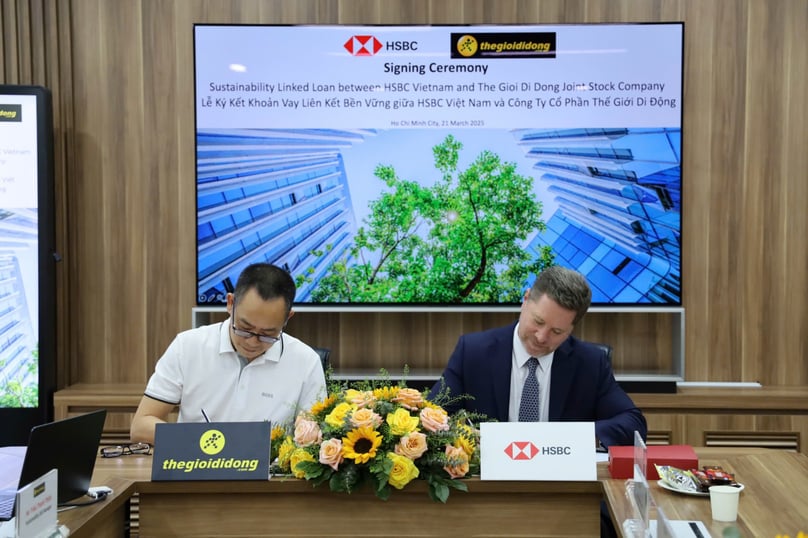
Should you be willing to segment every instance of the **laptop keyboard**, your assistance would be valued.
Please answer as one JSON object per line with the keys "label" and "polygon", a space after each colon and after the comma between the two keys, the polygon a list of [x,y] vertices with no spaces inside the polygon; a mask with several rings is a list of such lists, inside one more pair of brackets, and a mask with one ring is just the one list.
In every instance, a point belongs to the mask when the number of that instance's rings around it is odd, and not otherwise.
{"label": "laptop keyboard", "polygon": [[12,514],[16,497],[16,491],[0,491],[0,521],[10,519]]}

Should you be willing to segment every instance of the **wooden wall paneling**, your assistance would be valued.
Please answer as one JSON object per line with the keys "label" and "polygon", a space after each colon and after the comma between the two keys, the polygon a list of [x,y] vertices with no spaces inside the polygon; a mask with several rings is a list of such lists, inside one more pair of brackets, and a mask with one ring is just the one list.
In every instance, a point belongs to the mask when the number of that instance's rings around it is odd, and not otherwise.
{"label": "wooden wall paneling", "polygon": [[8,84],[16,84],[20,83],[19,69],[19,55],[18,48],[23,44],[18,34],[17,28],[18,6],[20,2],[12,0],[4,0],[0,5],[0,28],[2,28],[2,47],[0,57],[2,64],[0,71],[0,75],[2,75],[2,82]]}
{"label": "wooden wall paneling", "polygon": [[662,413],[645,410],[643,412],[647,422],[648,430],[648,444],[683,444],[685,435],[686,421],[684,415],[677,413]]}
{"label": "wooden wall paneling", "polygon": [[[761,286],[762,299],[761,317],[750,319],[745,335],[759,335],[750,346],[749,368],[754,376],[759,370],[768,383],[803,384],[808,382],[808,366],[804,360],[806,332],[805,279],[801,277],[806,267],[806,249],[793,246],[804,244],[807,227],[805,213],[797,207],[805,207],[807,201],[805,141],[808,137],[808,115],[804,97],[808,89],[808,75],[804,69],[807,64],[805,47],[798,47],[797,30],[808,23],[808,6],[803,2],[788,2],[768,11],[761,27],[755,25],[750,43],[761,39],[764,43],[774,39],[778,44],[769,51],[773,54],[771,70],[782,74],[772,81],[769,73],[760,72],[753,75],[763,77],[754,100],[765,99],[766,105],[749,112],[751,116],[764,122],[758,128],[777,130],[750,154],[750,177],[759,177],[761,183],[771,187],[764,208],[766,225],[763,256],[763,279],[771,282],[771,286]],[[765,55],[756,46],[752,56],[764,62]],[[755,4],[754,18],[764,17],[759,5]],[[753,356],[764,359],[755,361]],[[749,287],[757,284],[750,281]]]}
{"label": "wooden wall paneling", "polygon": [[147,247],[144,252],[144,289],[146,309],[146,333],[145,360],[134,361],[124,380],[135,381],[149,376],[156,360],[163,352],[187,318],[187,313],[195,302],[195,220],[196,216],[195,187],[195,166],[180,167],[182,162],[194,162],[193,86],[193,62],[182,61],[187,57],[192,57],[193,29],[191,24],[178,24],[179,3],[171,3],[165,8],[147,2],[143,6],[143,113],[144,152],[149,158],[143,160],[142,181],[145,187],[144,213],[149,214],[142,231]]}
{"label": "wooden wall paneling", "polygon": [[[71,192],[68,185],[73,163],[73,147],[74,143],[72,65],[71,59],[72,43],[70,19],[70,5],[66,2],[52,0],[47,2],[44,13],[43,36],[48,77],[48,86],[52,92],[53,104],[54,138],[53,142],[54,176],[55,248],[60,258],[64,255],[69,236],[68,216],[71,206]],[[69,276],[64,262],[56,263],[56,334],[57,386],[64,386],[70,377],[67,363],[70,325],[67,307],[69,295]]]}
{"label": "wooden wall paneling", "polygon": [[[749,67],[746,83],[747,99],[745,112],[747,133],[743,164],[746,170],[741,186],[744,196],[740,209],[742,236],[739,253],[746,260],[745,269],[740,275],[741,307],[743,313],[742,354],[736,358],[733,375],[746,375],[769,382],[783,382],[784,364],[763,362],[761,358],[771,356],[784,356],[786,337],[774,331],[762,330],[767,325],[784,327],[787,316],[783,308],[786,302],[785,285],[792,270],[783,266],[785,252],[789,247],[783,244],[786,224],[780,194],[787,188],[780,148],[787,142],[783,128],[788,112],[784,107],[787,78],[772,75],[785,72],[784,47],[785,3],[766,4],[751,2],[749,6],[749,24],[745,53]],[[751,133],[765,133],[767,137],[756,137]],[[759,285],[770,278],[768,285]]]}
{"label": "wooden wall paneling", "polygon": [[81,232],[77,238],[74,263],[80,277],[75,316],[86,321],[76,326],[80,346],[91,346],[76,353],[86,358],[78,364],[77,378],[97,382],[112,381],[119,372],[126,372],[132,362],[144,360],[145,296],[148,276],[143,263],[145,219],[152,216],[146,210],[142,163],[146,155],[143,150],[143,67],[140,13],[136,4],[75,2],[74,23],[81,23],[74,33],[77,38],[76,69],[77,93],[82,104],[76,112],[76,127],[83,135],[80,145],[84,167],[78,171],[87,184],[76,203]]}
{"label": "wooden wall paneling", "polygon": [[679,374],[678,360],[673,354],[673,324],[678,322],[678,316],[671,313],[653,313],[631,312],[613,313],[603,312],[589,312],[576,330],[575,335],[585,340],[608,344],[613,347],[613,366],[622,373],[631,374],[656,373],[670,375]]}
{"label": "wooden wall paneling", "polygon": [[[683,244],[687,247],[683,254],[683,283],[688,321],[699,320],[687,325],[686,372],[693,379],[732,380],[732,365],[740,354],[738,304],[739,241],[739,220],[743,218],[736,209],[742,205],[741,178],[743,174],[742,164],[737,157],[744,144],[744,82],[746,70],[744,50],[745,33],[737,33],[746,21],[745,5],[737,3],[703,2],[688,4],[685,27],[685,60],[683,168],[683,211],[684,219]],[[716,20],[728,21],[716,26]]]}
{"label": "wooden wall paneling", "polygon": [[[787,11],[783,31],[785,43],[784,54],[785,74],[784,104],[786,111],[783,127],[785,131],[784,143],[779,149],[779,157],[783,164],[783,175],[786,185],[780,194],[784,199],[784,213],[777,218],[786,221],[785,234],[782,240],[787,246],[780,274],[774,276],[784,288],[784,303],[780,306],[787,314],[783,322],[783,333],[788,336],[788,344],[782,356],[785,366],[778,373],[778,378],[772,381],[790,384],[808,384],[808,333],[805,326],[808,315],[808,279],[800,277],[808,273],[808,249],[803,247],[808,236],[808,213],[804,209],[808,203],[808,153],[804,150],[808,136],[808,49],[799,37],[808,26],[808,2],[797,1],[791,1],[793,8]],[[763,360],[766,364],[777,359],[767,354]]]}
{"label": "wooden wall paneling", "polygon": [[[395,12],[402,7],[402,2],[383,2],[379,0],[339,0],[337,3],[337,24],[379,24],[383,23],[383,13],[388,15],[395,20]],[[318,23],[321,21],[314,21]],[[391,21],[384,21],[388,23]]]}
{"label": "wooden wall paneling", "polygon": [[773,444],[771,433],[794,434],[794,438],[800,438],[800,449],[804,452],[806,448],[803,441],[808,430],[808,419],[805,415],[767,414],[740,414],[728,412],[711,414],[687,414],[684,443],[696,446],[704,446],[708,442],[715,444],[719,443],[740,445],[746,441],[746,446],[760,446],[765,443]]}

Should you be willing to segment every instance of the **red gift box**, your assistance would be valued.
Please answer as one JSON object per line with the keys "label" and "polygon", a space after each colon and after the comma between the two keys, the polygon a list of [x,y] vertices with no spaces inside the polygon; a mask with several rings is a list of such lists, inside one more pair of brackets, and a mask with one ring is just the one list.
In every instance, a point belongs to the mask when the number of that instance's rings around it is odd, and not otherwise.
{"label": "red gift box", "polygon": [[[687,470],[698,468],[698,458],[691,445],[653,445],[647,447],[647,462],[646,479],[651,480],[659,479],[655,464],[672,466],[680,469]],[[611,446],[609,450],[609,463],[608,467],[611,477],[624,479],[633,478],[634,446]]]}

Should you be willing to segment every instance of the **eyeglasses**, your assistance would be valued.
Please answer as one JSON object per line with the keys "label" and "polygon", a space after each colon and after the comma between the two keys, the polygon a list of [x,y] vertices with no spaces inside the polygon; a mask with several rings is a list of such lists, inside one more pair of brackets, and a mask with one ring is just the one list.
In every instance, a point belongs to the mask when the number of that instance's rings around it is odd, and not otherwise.
{"label": "eyeglasses", "polygon": [[232,328],[234,333],[238,336],[247,339],[255,337],[261,342],[267,344],[274,344],[281,340],[282,330],[276,338],[276,336],[264,335],[255,333],[245,330],[236,327],[235,322],[236,314],[236,310],[234,305],[232,320]]}
{"label": "eyeglasses", "polygon": [[142,454],[149,455],[152,447],[147,443],[134,443],[127,445],[122,445],[106,447],[101,448],[100,453],[102,457],[109,458],[118,457],[126,455]]}

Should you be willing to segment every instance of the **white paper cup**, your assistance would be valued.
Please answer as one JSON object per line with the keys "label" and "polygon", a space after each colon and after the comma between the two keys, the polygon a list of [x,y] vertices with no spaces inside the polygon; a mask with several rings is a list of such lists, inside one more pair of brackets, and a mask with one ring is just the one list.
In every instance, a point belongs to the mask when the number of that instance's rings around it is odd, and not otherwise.
{"label": "white paper cup", "polygon": [[712,516],[712,520],[727,522],[732,522],[737,520],[740,489],[732,486],[720,485],[722,486],[712,486],[709,488]]}

